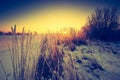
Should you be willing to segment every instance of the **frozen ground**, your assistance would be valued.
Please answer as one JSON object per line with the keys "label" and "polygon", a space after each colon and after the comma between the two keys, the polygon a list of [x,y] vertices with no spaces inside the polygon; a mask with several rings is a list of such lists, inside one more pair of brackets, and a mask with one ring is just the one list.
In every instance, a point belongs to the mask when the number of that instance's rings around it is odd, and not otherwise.
{"label": "frozen ground", "polygon": [[[120,42],[113,42],[115,43],[109,42],[93,41],[88,42],[88,45],[86,45],[76,46],[76,50],[71,52],[67,46],[63,48],[64,50],[65,56],[64,58],[67,63],[68,63],[69,66],[69,60],[66,59],[70,56],[72,56],[76,71],[77,71],[77,75],[81,78],[78,78],[78,80],[82,78],[84,80],[120,80]],[[10,57],[9,51],[7,47],[6,41],[2,39],[0,39],[0,59],[2,62],[8,78],[10,80],[12,80],[12,67]],[[5,74],[1,64],[0,65],[0,80],[5,80]],[[70,75],[70,73],[66,73],[65,75]]]}
{"label": "frozen ground", "polygon": [[77,46],[75,51],[72,52],[67,49],[67,46],[65,50],[64,50],[66,54],[67,54],[67,53],[72,55],[73,57],[74,62],[75,60],[75,65],[77,72],[79,76],[83,77],[83,80],[85,79],[86,80],[120,80],[120,42],[113,42],[115,43],[110,42],[106,42],[94,41],[90,41],[88,45]]}

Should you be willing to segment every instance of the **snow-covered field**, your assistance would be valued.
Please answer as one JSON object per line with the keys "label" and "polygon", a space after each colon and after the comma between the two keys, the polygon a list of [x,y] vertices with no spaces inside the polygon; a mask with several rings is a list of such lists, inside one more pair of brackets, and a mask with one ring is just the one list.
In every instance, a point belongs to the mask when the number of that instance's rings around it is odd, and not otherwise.
{"label": "snow-covered field", "polygon": [[[64,59],[69,67],[70,63],[71,64],[69,61],[69,56],[73,56],[71,57],[74,63],[74,64],[78,78],[78,80],[110,80],[120,80],[120,42],[111,42],[93,41],[88,41],[88,44],[86,45],[76,46],[76,47],[75,51],[73,51],[69,50],[68,46],[62,46],[65,54]],[[5,80],[5,74],[7,74],[7,78],[10,80],[12,80],[12,67],[10,58],[10,54],[7,43],[9,42],[9,39],[5,39],[1,37],[0,38],[0,59],[3,64],[2,66],[0,62],[0,80]],[[72,78],[72,71],[69,70],[69,73],[65,73],[66,76],[70,77],[71,76]],[[71,78],[67,78],[67,80],[69,79]],[[4,70],[3,68],[4,66]],[[4,73],[5,72],[7,73]]]}
{"label": "snow-covered field", "polygon": [[120,42],[113,43],[111,42],[106,42],[94,41],[90,41],[88,44],[88,45],[77,46],[75,51],[74,52],[68,51],[70,50],[66,51],[66,53],[70,53],[73,57],[75,61],[75,66],[77,71],[79,75],[83,77],[83,80],[120,80]]}

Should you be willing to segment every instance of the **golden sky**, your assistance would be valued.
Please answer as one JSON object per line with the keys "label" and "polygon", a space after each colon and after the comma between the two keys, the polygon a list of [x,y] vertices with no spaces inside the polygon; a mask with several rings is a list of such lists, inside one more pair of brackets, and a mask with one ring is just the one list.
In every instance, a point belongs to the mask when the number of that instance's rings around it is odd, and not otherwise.
{"label": "golden sky", "polygon": [[73,28],[79,29],[83,26],[85,25],[87,17],[91,14],[92,11],[88,9],[89,10],[83,10],[85,9],[80,7],[74,6],[70,6],[70,5],[65,6],[53,5],[55,6],[51,5],[53,6],[47,6],[42,9],[37,9],[26,14],[23,14],[19,16],[15,17],[11,18],[13,19],[5,20],[7,21],[1,24],[4,27],[1,27],[1,30],[8,31],[9,31],[11,26],[15,24],[17,25],[17,31],[20,32],[21,32],[23,26],[27,31],[29,30],[33,32],[36,31],[38,33],[45,33],[49,30],[55,32],[61,31],[59,30],[61,29],[74,27]]}

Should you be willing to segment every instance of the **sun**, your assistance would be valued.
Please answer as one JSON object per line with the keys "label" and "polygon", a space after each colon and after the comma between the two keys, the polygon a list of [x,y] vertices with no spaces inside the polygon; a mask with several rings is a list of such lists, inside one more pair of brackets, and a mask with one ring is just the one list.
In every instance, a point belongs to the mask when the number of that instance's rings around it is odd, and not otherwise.
{"label": "sun", "polygon": [[67,33],[65,30],[64,32],[65,36]]}

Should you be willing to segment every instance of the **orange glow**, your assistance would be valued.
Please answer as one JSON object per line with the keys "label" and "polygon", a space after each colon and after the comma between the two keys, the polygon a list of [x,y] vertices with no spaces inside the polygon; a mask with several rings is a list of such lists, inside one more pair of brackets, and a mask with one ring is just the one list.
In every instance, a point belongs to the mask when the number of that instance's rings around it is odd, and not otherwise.
{"label": "orange glow", "polygon": [[[73,6],[48,6],[43,9],[41,10],[36,10],[30,13],[20,16],[17,17],[12,19],[13,20],[8,21],[5,23],[3,24],[9,24],[9,27],[15,24],[16,24],[18,29],[16,30],[21,33],[22,27],[26,27],[24,28],[33,32],[36,31],[38,33],[47,33],[48,31],[48,30],[52,32],[60,32],[61,29],[67,28],[71,28],[71,27],[76,29],[80,29],[81,27],[85,25],[87,16],[91,13],[89,13],[77,7]],[[65,33],[66,35],[66,32]]]}

